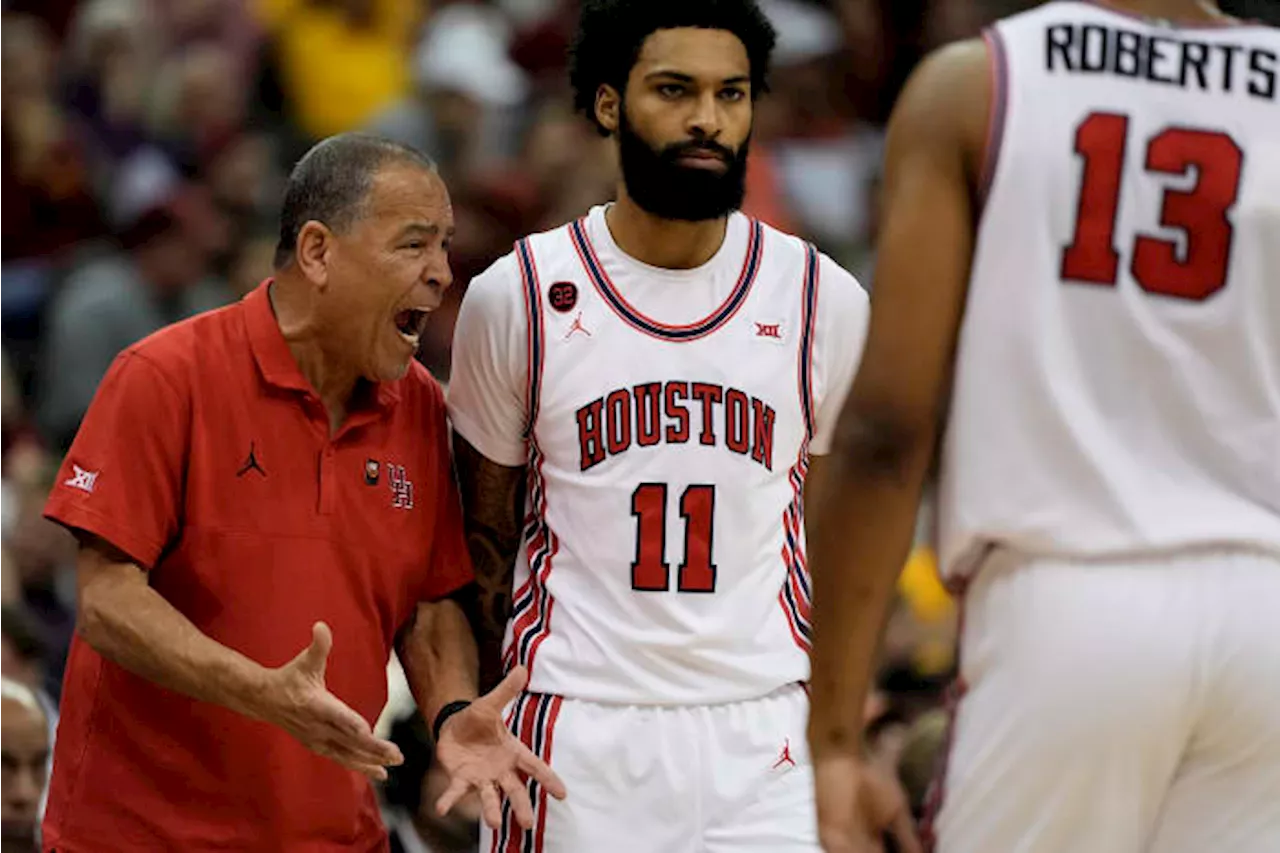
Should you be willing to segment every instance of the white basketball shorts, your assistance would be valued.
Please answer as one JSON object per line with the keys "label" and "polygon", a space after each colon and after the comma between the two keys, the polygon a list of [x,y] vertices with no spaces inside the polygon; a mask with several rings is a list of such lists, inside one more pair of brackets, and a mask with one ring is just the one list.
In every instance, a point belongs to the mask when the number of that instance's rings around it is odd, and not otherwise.
{"label": "white basketball shorts", "polygon": [[935,794],[940,805],[933,831],[939,853],[1275,853],[1280,850],[1280,558],[1256,552],[1214,550],[1112,562],[1030,558],[996,551],[963,594],[959,686],[952,742]]}
{"label": "white basketball shorts", "polygon": [[504,803],[502,830],[482,829],[479,853],[766,853],[814,853],[818,851],[812,775],[806,740],[808,698],[802,686],[790,685],[760,699],[706,706],[619,706],[538,694],[526,694],[507,711],[511,729],[558,773],[567,787],[567,799],[555,800],[531,782],[535,827],[523,832]]}

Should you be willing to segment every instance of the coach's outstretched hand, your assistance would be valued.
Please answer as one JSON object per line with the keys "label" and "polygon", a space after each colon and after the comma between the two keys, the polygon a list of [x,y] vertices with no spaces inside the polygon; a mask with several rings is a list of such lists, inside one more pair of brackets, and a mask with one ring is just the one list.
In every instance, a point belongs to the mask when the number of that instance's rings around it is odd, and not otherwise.
{"label": "coach's outstretched hand", "polygon": [[490,692],[446,720],[441,729],[437,750],[438,759],[451,778],[451,783],[437,802],[437,811],[442,817],[473,788],[479,793],[484,820],[495,831],[501,828],[501,809],[499,796],[495,786],[503,791],[510,802],[516,819],[525,830],[533,827],[533,811],[525,780],[531,776],[554,797],[564,800],[566,789],[560,778],[504,725],[502,714],[506,706],[520,694],[527,681],[527,670],[518,665]]}
{"label": "coach's outstretched hand", "polygon": [[886,834],[893,838],[900,853],[922,853],[923,849],[914,831],[905,795],[897,781],[869,763],[855,756],[838,754],[814,760],[814,766],[820,843],[824,853],[883,853],[882,837]]}
{"label": "coach's outstretched hand", "polygon": [[388,778],[384,767],[402,764],[404,756],[393,743],[374,737],[368,721],[326,689],[325,680],[327,658],[333,642],[332,633],[326,623],[318,622],[313,625],[312,643],[289,663],[270,671],[271,682],[258,701],[264,706],[257,715],[285,730],[313,752],[331,759],[345,767],[380,781]]}

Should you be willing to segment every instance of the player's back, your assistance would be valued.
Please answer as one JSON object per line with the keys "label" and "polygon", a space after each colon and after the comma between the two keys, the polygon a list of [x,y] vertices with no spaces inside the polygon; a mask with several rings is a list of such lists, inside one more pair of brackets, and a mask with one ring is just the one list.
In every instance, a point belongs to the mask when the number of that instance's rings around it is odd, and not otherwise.
{"label": "player's back", "polygon": [[995,73],[985,195],[960,341],[941,492],[944,569],[962,573],[985,542],[1003,542],[1032,553],[1113,554],[1229,544],[1280,551],[1280,199],[1280,31],[1256,25],[1192,27],[1140,19],[1086,2],[1056,2],[1000,22],[986,35]]}

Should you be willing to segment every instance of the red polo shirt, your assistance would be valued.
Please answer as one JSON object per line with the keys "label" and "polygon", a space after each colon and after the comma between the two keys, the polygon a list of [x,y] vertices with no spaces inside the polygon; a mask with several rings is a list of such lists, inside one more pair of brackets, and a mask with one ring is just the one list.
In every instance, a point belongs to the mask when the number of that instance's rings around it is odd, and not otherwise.
{"label": "red polo shirt", "polygon": [[[312,622],[326,620],[335,637],[326,672],[328,688],[372,723],[386,703],[386,668],[395,635],[419,601],[439,599],[472,579],[449,459],[444,399],[439,386],[416,361],[405,379],[380,386],[331,438],[325,409],[300,372],[276,323],[265,283],[236,304],[166,328],[121,353],[102,382],[47,501],[46,517],[106,538],[150,571],[151,585],[207,635],[268,667],[288,662],[310,642]],[[108,661],[76,638],[68,662],[44,832],[44,848],[62,851],[365,851],[383,849],[386,843],[372,787],[366,779],[310,752],[281,730],[161,688]]]}

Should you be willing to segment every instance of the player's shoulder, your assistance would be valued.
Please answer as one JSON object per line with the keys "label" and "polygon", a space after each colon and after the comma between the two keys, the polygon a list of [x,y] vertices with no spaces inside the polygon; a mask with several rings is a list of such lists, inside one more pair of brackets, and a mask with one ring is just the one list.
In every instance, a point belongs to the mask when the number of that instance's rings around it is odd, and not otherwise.
{"label": "player's shoulder", "polygon": [[800,271],[807,270],[811,256],[817,267],[817,278],[820,290],[828,285],[840,292],[846,292],[849,299],[866,301],[865,289],[855,276],[829,255],[805,239],[781,230],[767,223],[759,222],[763,235],[764,252],[785,269]]}
{"label": "player's shoulder", "polygon": [[472,298],[473,289],[479,291],[478,299],[491,299],[510,294],[520,294],[524,285],[524,274],[521,257],[523,244],[534,254],[541,255],[553,247],[568,246],[568,230],[572,224],[565,224],[558,227],[528,234],[515,242],[507,252],[495,260],[468,284],[467,298]]}
{"label": "player's shoulder", "polygon": [[[984,35],[955,41],[936,48],[927,54],[910,76],[901,97],[913,99],[905,102],[908,107],[914,102],[923,103],[944,117],[971,111],[975,104],[988,98],[995,63],[1000,59],[995,53],[999,48],[989,28]],[[999,27],[1014,19],[1005,19],[992,27]]]}
{"label": "player's shoulder", "polygon": [[764,221],[740,213],[734,215],[746,218],[751,228],[759,227],[762,235],[761,243],[763,256],[771,263],[788,267],[793,266],[799,268],[806,264],[811,243],[798,236],[782,230]]}
{"label": "player's shoulder", "polygon": [[[538,276],[538,267],[542,266],[556,254],[573,251],[569,233],[572,223],[567,223],[556,227],[531,233],[516,241],[508,251],[494,261],[468,283],[463,301],[470,313],[478,311],[484,314],[505,313],[518,307],[523,312],[527,275]],[[534,269],[527,269],[523,260],[521,243],[528,249],[528,260]]]}
{"label": "player's shoulder", "polygon": [[949,163],[959,156],[967,171],[976,176],[981,170],[988,134],[996,107],[996,85],[1004,85],[1005,75],[998,70],[1003,67],[998,40],[987,37],[978,37],[959,41],[937,48],[926,56],[909,77],[891,115],[885,146],[885,170],[891,176],[904,170],[918,169],[919,165],[908,161]]}

